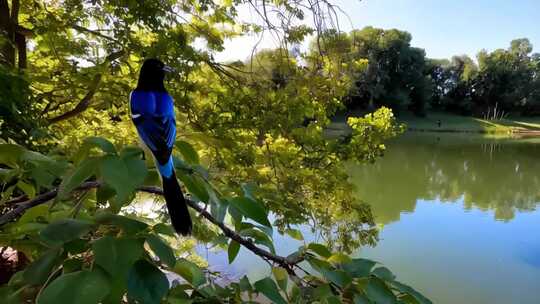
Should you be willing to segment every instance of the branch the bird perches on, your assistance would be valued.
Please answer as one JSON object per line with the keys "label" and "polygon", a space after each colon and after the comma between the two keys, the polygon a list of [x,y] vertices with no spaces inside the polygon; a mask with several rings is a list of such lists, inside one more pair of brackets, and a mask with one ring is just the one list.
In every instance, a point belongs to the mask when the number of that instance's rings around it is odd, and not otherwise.
{"label": "branch the bird perches on", "polygon": [[[290,274],[296,276],[293,269],[298,264],[304,260],[304,256],[298,256],[291,258],[276,255],[255,245],[250,240],[246,239],[216,219],[202,207],[192,200],[186,199],[187,205],[199,213],[203,217],[213,224],[220,228],[225,236],[233,240],[260,257],[276,264],[285,269]],[[46,203],[55,198],[58,194],[58,189],[54,189],[41,194],[31,199],[22,197],[18,197],[6,202],[6,205],[16,205],[14,209],[0,216],[0,227],[14,220],[24,213],[28,209]],[[75,191],[82,191],[100,187],[104,184],[98,181],[88,181],[81,184]],[[137,191],[159,195],[163,195],[163,191],[161,188],[152,186],[140,186]]]}

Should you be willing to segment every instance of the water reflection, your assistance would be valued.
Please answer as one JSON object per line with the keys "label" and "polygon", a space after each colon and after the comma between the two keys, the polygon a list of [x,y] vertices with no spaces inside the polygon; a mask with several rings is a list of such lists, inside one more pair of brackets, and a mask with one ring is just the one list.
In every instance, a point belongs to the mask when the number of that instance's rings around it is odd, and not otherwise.
{"label": "water reflection", "polygon": [[388,152],[382,160],[368,166],[350,166],[351,183],[355,184],[358,196],[371,205],[377,223],[386,224],[400,220],[401,212],[414,212],[417,200],[435,200],[443,202],[464,201],[464,209],[478,208],[482,210],[493,210],[496,220],[509,221],[513,219],[516,211],[533,211],[540,200],[540,160],[540,145],[531,144],[531,140],[510,140],[484,139],[454,135],[448,135],[437,137],[432,134],[420,135],[405,135],[389,145]]}

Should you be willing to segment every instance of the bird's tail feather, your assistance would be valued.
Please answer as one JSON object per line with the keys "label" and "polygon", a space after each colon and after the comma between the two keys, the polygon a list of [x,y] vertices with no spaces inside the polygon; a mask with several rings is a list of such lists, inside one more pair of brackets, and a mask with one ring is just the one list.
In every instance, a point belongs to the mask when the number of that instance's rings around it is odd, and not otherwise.
{"label": "bird's tail feather", "polygon": [[192,228],[192,223],[186,202],[179,184],[173,171],[172,175],[169,177],[163,177],[163,188],[164,196],[172,225],[178,234],[187,235],[191,234]]}

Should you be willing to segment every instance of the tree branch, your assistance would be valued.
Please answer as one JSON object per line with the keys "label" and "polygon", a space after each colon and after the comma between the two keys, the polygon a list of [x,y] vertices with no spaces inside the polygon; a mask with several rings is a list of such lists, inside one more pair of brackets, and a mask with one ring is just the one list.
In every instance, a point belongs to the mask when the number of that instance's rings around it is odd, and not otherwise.
{"label": "tree branch", "polygon": [[[301,256],[293,258],[289,258],[273,254],[268,251],[258,247],[231,229],[227,227],[224,223],[219,221],[195,202],[186,198],[186,203],[203,217],[213,224],[220,228],[224,235],[238,243],[255,254],[263,258],[273,262],[286,269],[289,273],[294,275],[292,268],[305,259]],[[32,199],[17,203],[15,202],[16,208],[0,216],[0,227],[14,220],[20,216],[28,209],[46,203],[55,198],[58,194],[58,189],[54,189],[50,191],[39,195]],[[98,181],[87,181],[76,188],[75,191],[87,190],[101,187],[102,183]],[[136,190],[143,192],[159,195],[163,195],[163,191],[161,188],[152,186],[141,186]],[[20,196],[8,202],[16,201],[21,201]]]}
{"label": "tree branch", "polygon": [[95,94],[101,81],[102,76],[101,72],[95,75],[88,88],[88,92],[86,94],[73,109],[66,112],[62,114],[52,118],[48,120],[50,124],[56,123],[60,121],[68,119],[81,113],[85,111],[89,106],[93,97]]}
{"label": "tree branch", "polygon": [[103,34],[98,31],[89,29],[78,25],[76,24],[72,24],[71,27],[72,28],[80,32],[83,32],[91,34],[95,36],[103,38],[116,43],[119,44],[121,42],[114,38]]}
{"label": "tree branch", "polygon": [[[102,74],[98,72],[94,77],[88,88],[88,92],[86,94],[73,109],[58,116],[49,119],[48,122],[51,124],[56,123],[60,121],[68,119],[77,115],[83,112],[90,106],[92,99],[97,91],[102,78]],[[109,54],[101,65],[111,62],[123,56],[125,52],[122,50]]]}

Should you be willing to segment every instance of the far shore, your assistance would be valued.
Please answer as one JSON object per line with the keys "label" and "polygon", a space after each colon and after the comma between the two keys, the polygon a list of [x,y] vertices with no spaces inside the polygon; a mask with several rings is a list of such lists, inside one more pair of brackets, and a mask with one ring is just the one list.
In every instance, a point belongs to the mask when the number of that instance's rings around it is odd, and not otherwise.
{"label": "far shore", "polygon": [[[440,112],[428,112],[425,118],[416,116],[411,113],[401,113],[398,117],[398,121],[406,125],[407,131],[414,132],[453,133],[468,133],[497,135],[497,137],[540,137],[540,117],[510,117],[499,120],[489,120]],[[326,130],[327,134],[331,137],[337,135],[346,134],[350,131],[345,121],[347,116],[362,116],[357,111],[350,113],[336,116]]]}

